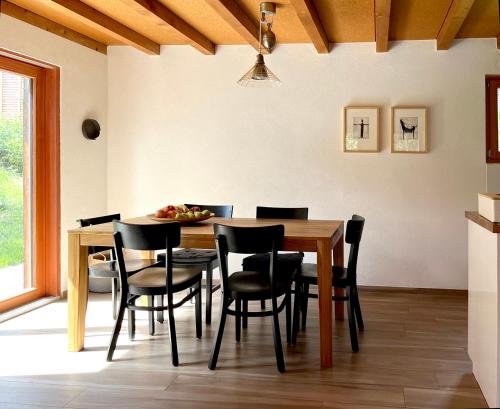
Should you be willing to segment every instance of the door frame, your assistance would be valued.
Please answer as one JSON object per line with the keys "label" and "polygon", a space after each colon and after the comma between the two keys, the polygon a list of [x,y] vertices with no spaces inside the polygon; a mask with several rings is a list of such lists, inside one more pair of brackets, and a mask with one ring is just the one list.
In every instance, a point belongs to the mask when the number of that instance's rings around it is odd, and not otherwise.
{"label": "door frame", "polygon": [[33,99],[34,103],[32,125],[33,132],[32,139],[32,197],[31,201],[32,211],[32,250],[31,259],[34,276],[34,289],[0,302],[0,313],[45,296],[56,296],[60,295],[60,158],[60,69],[56,66],[0,48],[0,69],[6,71],[33,78]]}

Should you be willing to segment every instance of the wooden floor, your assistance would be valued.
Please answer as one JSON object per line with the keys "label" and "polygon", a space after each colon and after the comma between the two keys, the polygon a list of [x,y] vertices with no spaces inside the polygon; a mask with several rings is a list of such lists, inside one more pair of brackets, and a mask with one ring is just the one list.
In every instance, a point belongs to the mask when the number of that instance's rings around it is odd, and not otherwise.
{"label": "wooden floor", "polygon": [[318,316],[315,300],[310,300],[310,314],[306,333],[300,333],[297,347],[285,347],[286,374],[276,372],[270,318],[252,318],[238,345],[234,340],[234,318],[229,317],[217,371],[208,371],[207,362],[217,322],[217,313],[211,327],[204,326],[203,340],[195,339],[194,308],[189,304],[176,311],[179,345],[180,367],[171,367],[167,325],[157,325],[159,336],[147,336],[147,321],[145,316],[138,316],[137,340],[131,343],[123,330],[113,363],[105,363],[105,351],[109,341],[112,323],[109,296],[91,296],[87,318],[86,351],[79,353],[66,353],[66,304],[62,301],[0,324],[0,409],[63,408],[192,408],[218,409],[231,408],[253,409],[282,408],[377,409],[390,407],[423,408],[478,408],[487,406],[471,371],[471,363],[467,355],[467,300],[464,294],[423,294],[417,291],[385,291],[361,290],[361,299],[366,329],[360,336],[360,352],[354,355],[350,350],[347,322],[336,322],[334,330],[334,368],[327,370],[319,370]]}

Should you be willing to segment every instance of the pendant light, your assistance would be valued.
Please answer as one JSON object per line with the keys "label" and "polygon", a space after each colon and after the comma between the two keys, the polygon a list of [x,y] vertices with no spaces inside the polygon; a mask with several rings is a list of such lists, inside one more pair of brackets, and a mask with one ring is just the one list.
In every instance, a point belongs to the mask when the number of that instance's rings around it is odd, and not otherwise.
{"label": "pendant light", "polygon": [[[237,82],[240,86],[260,88],[269,88],[281,86],[281,82],[275,74],[274,75],[265,64],[264,58],[261,52],[263,42],[266,49],[270,52],[273,50],[276,43],[276,38],[272,30],[272,19],[276,12],[276,4],[271,2],[264,2],[260,4],[261,18],[259,24],[259,51],[256,62],[252,68]],[[267,29],[263,36],[262,34],[262,26],[267,24]],[[266,16],[270,16],[271,20],[269,23]]]}

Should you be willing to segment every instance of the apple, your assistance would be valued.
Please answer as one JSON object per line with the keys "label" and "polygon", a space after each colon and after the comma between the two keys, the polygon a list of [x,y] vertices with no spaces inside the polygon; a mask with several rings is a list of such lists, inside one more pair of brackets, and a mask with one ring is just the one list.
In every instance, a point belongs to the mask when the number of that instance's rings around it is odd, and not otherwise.
{"label": "apple", "polygon": [[177,213],[175,216],[175,220],[185,219],[187,216],[183,213]]}
{"label": "apple", "polygon": [[166,212],[166,217],[172,219],[174,219],[177,214],[178,213],[174,210],[170,210]]}
{"label": "apple", "polygon": [[194,217],[199,218],[200,218],[204,216],[202,212],[200,211],[194,211]]}
{"label": "apple", "polygon": [[207,216],[211,214],[211,212],[207,209],[203,210],[201,213],[203,214],[201,215]]}
{"label": "apple", "polygon": [[175,210],[175,206],[171,205],[168,205],[167,208],[168,211],[173,211]]}
{"label": "apple", "polygon": [[164,209],[160,209],[155,212],[155,217],[160,218],[165,218],[166,216],[166,211],[165,213]]}
{"label": "apple", "polygon": [[201,211],[200,207],[196,206],[193,206],[190,210],[193,212],[201,212]]}

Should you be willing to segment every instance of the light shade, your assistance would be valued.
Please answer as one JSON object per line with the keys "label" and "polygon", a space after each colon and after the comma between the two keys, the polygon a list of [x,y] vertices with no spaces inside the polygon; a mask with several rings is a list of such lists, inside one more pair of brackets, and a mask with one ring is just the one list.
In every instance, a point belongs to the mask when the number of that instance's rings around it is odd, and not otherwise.
{"label": "light shade", "polygon": [[248,87],[265,88],[279,87],[281,85],[281,81],[266,67],[263,56],[260,52],[257,56],[257,60],[253,67],[237,82],[239,85]]}

